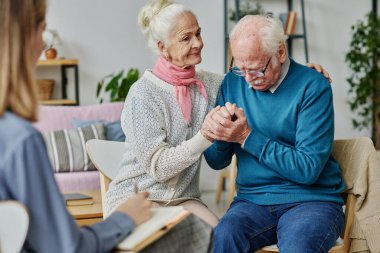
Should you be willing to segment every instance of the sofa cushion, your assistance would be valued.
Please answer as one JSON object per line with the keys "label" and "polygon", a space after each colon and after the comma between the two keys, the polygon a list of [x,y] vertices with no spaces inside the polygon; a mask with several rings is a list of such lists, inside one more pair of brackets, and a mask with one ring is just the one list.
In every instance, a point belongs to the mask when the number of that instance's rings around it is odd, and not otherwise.
{"label": "sofa cushion", "polygon": [[92,190],[99,190],[100,188],[99,172],[97,171],[84,171],[86,172],[81,172],[69,173],[71,172],[63,173],[54,173],[54,176],[61,192],[74,192]]}
{"label": "sofa cushion", "polygon": [[102,120],[82,120],[74,118],[73,120],[72,118],[72,125],[76,128],[81,127],[85,127],[95,123],[104,123],[106,128],[106,138],[107,140],[123,142],[125,141],[125,136],[123,131],[121,127],[121,122],[120,120],[111,122],[106,122]]}
{"label": "sofa cushion", "polygon": [[79,106],[51,106],[41,105],[39,108],[39,117],[38,121],[33,124],[35,128],[42,132],[53,131],[73,128],[72,123],[72,119],[75,118],[81,120],[103,120],[109,122],[120,120],[121,113],[123,108],[123,102],[116,102],[112,103],[107,103],[91,105]]}
{"label": "sofa cushion", "polygon": [[94,139],[105,139],[105,129],[103,123],[97,123],[84,128],[68,129],[43,133],[44,138],[51,163],[55,173],[64,172],[72,172],[96,170],[95,166],[91,162],[87,154],[85,145],[87,140]]}

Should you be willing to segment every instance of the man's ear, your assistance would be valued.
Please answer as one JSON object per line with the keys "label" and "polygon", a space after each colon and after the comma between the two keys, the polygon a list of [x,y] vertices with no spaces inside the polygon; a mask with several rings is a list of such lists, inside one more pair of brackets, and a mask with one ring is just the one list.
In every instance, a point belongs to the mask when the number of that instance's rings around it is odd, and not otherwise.
{"label": "man's ear", "polygon": [[287,55],[287,50],[286,45],[285,43],[281,43],[279,46],[278,52],[280,63],[284,63],[286,61]]}

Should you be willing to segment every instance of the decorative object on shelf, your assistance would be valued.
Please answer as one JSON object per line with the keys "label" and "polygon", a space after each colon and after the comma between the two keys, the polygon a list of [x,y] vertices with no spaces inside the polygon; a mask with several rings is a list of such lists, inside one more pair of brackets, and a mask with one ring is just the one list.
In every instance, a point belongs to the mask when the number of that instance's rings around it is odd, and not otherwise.
{"label": "decorative object on shelf", "polygon": [[366,15],[365,20],[361,20],[351,27],[353,33],[349,51],[346,55],[345,60],[353,73],[347,80],[350,86],[349,93],[349,103],[351,111],[356,113],[357,118],[352,119],[353,127],[360,130],[372,126],[372,139],[377,150],[380,148],[380,142],[379,138],[380,131],[379,127],[380,109],[380,17],[372,12]]}
{"label": "decorative object on shelf", "polygon": [[41,100],[49,100],[51,99],[55,81],[52,79],[39,79],[37,81],[39,92],[40,101]]}
{"label": "decorative object on shelf", "polygon": [[295,11],[292,11],[288,12],[286,21],[284,29],[286,35],[289,35],[294,34],[297,18],[297,13]]}
{"label": "decorative object on shelf", "polygon": [[46,48],[44,52],[46,59],[55,59],[57,56],[57,51],[56,47],[60,45],[61,45],[61,39],[56,29],[46,29],[43,34],[43,38],[45,45]]}
{"label": "decorative object on shelf", "polygon": [[229,9],[229,19],[232,21],[237,21],[241,19],[243,17],[247,15],[251,15],[264,14],[266,13],[262,7],[262,5],[254,0],[244,0],[244,4],[243,2],[239,7],[238,13],[236,10]]}
{"label": "decorative object on shelf", "polygon": [[[100,80],[97,86],[96,97],[99,98],[103,89],[105,92],[110,94],[110,102],[124,101],[128,93],[130,88],[134,82],[138,80],[139,76],[139,72],[138,69],[132,68],[127,72],[121,70],[120,72],[111,74],[106,76]],[[101,97],[99,102],[101,103],[103,102],[103,98]]]}

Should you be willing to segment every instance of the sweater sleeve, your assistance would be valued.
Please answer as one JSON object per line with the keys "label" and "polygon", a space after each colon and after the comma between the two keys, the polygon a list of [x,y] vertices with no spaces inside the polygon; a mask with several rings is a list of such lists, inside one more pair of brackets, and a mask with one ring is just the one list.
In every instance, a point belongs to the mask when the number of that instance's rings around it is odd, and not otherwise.
{"label": "sweater sleeve", "polygon": [[[205,160],[212,169],[219,170],[224,168],[228,166],[231,162],[233,154],[234,154],[233,143],[230,143],[222,141],[214,141],[214,142],[211,147],[208,148],[204,153]],[[216,105],[219,105],[224,106],[226,102],[222,92],[222,88],[221,88],[218,95]]]}
{"label": "sweater sleeve", "polygon": [[27,138],[17,147],[13,149],[13,154],[5,162],[5,168],[9,168],[4,173],[3,177],[4,179],[3,183],[9,193],[10,197],[26,205],[30,219],[29,229],[24,247],[25,251],[42,252],[107,252],[116,246],[118,242],[131,232],[134,226],[134,222],[125,215],[121,213],[116,213],[112,215],[106,220],[91,227],[87,226],[79,229],[67,210],[62,197],[55,182],[42,137],[38,133],[34,133]]}
{"label": "sweater sleeve", "polygon": [[157,182],[164,182],[174,177],[187,168],[199,160],[204,150],[208,148],[211,144],[200,132],[188,140],[183,142],[176,146],[171,146],[167,141],[168,131],[165,124],[165,117],[157,104],[155,103],[153,98],[149,101],[140,96],[140,94],[133,94],[127,99],[126,112],[122,120],[125,124],[125,130],[128,134],[127,137],[133,145],[135,149],[135,153],[137,158],[145,168],[147,174],[151,175]]}
{"label": "sweater sleeve", "polygon": [[253,129],[244,144],[243,149],[257,157],[259,161],[289,180],[300,184],[311,185],[317,180],[327,161],[331,152],[334,135],[334,117],[331,86],[322,78],[312,83],[304,92],[301,105],[298,111],[297,120],[295,145],[291,146],[268,138],[265,134]]}

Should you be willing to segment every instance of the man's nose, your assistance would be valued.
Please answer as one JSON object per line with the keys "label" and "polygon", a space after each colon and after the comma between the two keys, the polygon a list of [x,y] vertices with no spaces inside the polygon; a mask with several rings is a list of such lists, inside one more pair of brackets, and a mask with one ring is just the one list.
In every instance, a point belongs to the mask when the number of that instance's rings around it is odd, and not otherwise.
{"label": "man's nose", "polygon": [[256,75],[251,74],[247,71],[245,71],[245,80],[248,82],[250,82],[258,78]]}

